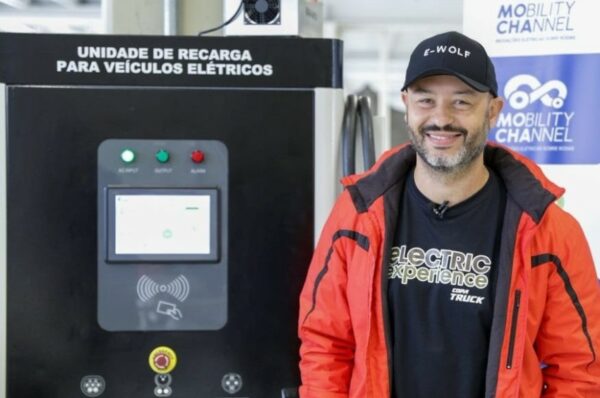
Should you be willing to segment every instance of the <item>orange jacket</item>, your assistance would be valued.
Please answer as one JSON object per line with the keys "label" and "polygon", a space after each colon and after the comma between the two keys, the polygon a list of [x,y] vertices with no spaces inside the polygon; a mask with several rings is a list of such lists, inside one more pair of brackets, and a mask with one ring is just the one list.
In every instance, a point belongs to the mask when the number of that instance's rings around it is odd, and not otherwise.
{"label": "orange jacket", "polygon": [[[554,203],[564,191],[548,180],[533,162],[501,146],[489,144],[484,152],[485,164],[497,171],[507,189],[506,213],[503,227],[486,382],[485,398],[540,397],[600,397],[600,290],[589,248],[578,222]],[[302,379],[301,398],[390,398],[390,359],[387,299],[387,268],[404,177],[415,164],[415,153],[409,145],[390,150],[364,175],[344,178],[346,188],[338,200],[324,228],[312,260],[300,299],[299,334],[302,342],[300,367]]]}

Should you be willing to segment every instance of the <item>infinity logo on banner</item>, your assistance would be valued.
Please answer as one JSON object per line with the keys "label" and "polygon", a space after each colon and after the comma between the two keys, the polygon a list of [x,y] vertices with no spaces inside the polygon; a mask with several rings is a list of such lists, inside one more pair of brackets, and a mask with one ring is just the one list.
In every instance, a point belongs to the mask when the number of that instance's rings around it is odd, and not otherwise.
{"label": "infinity logo on banner", "polygon": [[600,151],[597,150],[600,138],[593,126],[597,124],[598,109],[600,109],[600,97],[589,95],[590,87],[600,87],[600,54],[566,54],[564,55],[539,56],[497,57],[493,59],[495,66],[500,94],[505,100],[505,105],[494,128],[490,131],[490,139],[513,149],[543,164],[598,164],[600,160]]}
{"label": "infinity logo on banner", "polygon": [[510,79],[506,84],[504,88],[504,96],[508,101],[510,106],[515,109],[520,110],[525,108],[536,101],[540,100],[545,106],[557,109],[562,108],[568,93],[568,89],[564,82],[557,80],[551,80],[543,84],[533,75],[525,74],[520,74]]}
{"label": "infinity logo on banner", "polygon": [[576,112],[566,112],[562,110],[565,104],[568,93],[567,85],[562,81],[557,79],[551,79],[545,82],[532,74],[517,74],[509,78],[504,85],[503,93],[509,105],[500,115],[497,124],[498,128],[495,132],[495,141],[508,145],[521,152],[537,152],[536,160],[540,161],[539,153],[565,152],[574,151],[575,145],[569,128]]}

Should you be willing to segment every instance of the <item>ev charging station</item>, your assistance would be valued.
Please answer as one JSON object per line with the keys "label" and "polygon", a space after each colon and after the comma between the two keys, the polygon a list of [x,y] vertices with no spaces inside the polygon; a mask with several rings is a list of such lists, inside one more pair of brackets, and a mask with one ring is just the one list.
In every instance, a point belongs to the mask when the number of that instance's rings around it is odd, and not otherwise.
{"label": "ev charging station", "polygon": [[235,398],[295,397],[298,384],[297,300],[312,253],[315,230],[319,230],[334,199],[343,98],[341,41],[284,37],[169,37],[0,34],[0,398],[140,397]]}

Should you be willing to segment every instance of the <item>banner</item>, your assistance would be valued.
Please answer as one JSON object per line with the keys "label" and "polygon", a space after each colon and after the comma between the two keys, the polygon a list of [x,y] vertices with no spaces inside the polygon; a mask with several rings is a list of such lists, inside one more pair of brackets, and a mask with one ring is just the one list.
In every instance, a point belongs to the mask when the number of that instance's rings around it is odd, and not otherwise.
{"label": "banner", "polygon": [[553,1],[549,0],[528,1],[510,0],[463,0],[463,32],[483,44],[495,64],[498,83],[499,95],[504,98],[505,104],[496,126],[490,133],[490,139],[508,146],[537,161],[548,177],[567,191],[559,203],[581,223],[590,244],[597,270],[600,275],[600,217],[592,190],[600,181],[600,138],[594,123],[600,107],[600,95],[595,94],[600,87],[600,26],[596,20],[598,0]]}

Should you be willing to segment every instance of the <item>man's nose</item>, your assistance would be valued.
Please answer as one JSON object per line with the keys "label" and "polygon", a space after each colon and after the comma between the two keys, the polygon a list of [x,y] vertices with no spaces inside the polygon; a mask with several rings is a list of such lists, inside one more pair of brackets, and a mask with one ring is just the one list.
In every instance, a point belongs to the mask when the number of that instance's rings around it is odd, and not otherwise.
{"label": "man's nose", "polygon": [[454,120],[454,114],[449,106],[442,104],[438,104],[434,109],[431,119],[432,124],[434,124],[440,127],[453,124]]}

